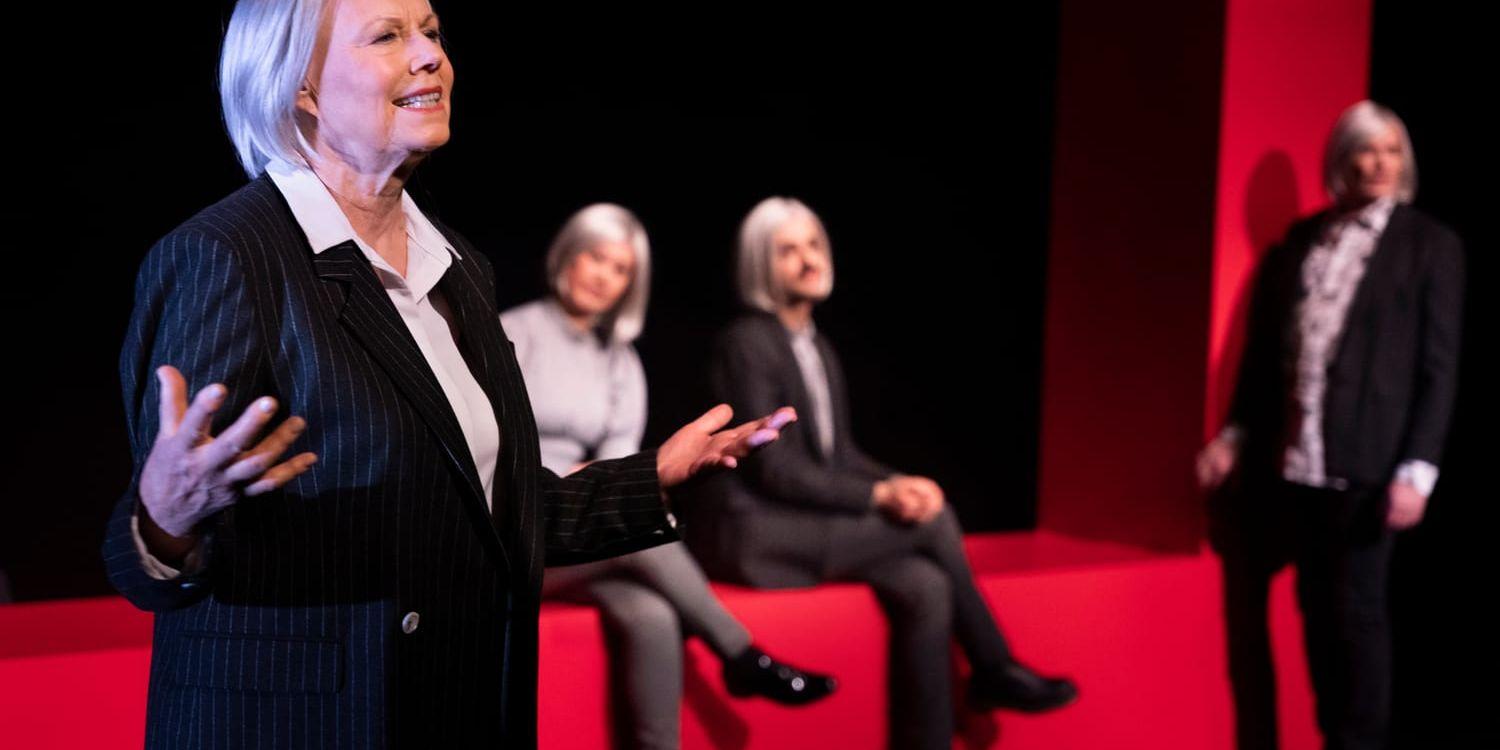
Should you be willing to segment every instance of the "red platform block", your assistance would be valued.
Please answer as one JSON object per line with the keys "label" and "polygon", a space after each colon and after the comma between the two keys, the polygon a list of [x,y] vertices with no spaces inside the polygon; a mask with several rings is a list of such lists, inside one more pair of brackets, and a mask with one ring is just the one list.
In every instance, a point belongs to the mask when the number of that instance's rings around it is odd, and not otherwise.
{"label": "red platform block", "polygon": [[[957,716],[955,748],[1211,750],[1233,746],[1217,562],[1209,555],[1159,556],[1128,547],[1039,533],[971,536],[967,544],[983,590],[1020,657],[1042,670],[1070,674],[1080,683],[1081,699],[1071,707],[1038,717],[1003,713]],[[820,704],[791,710],[760,699],[739,700],[726,695],[719,678],[719,661],[696,641],[689,641],[683,712],[683,747],[740,750],[759,748],[876,749],[885,745],[885,624],[872,595],[863,586],[837,585],[805,590],[769,592],[717,586],[726,604],[779,657],[838,675],[840,691]],[[0,607],[0,748],[138,747],[143,739],[151,618],[117,597]],[[598,617],[590,608],[550,604],[543,612],[539,728],[544,748],[551,750],[597,750],[608,746],[606,663]],[[1294,750],[1318,748],[1290,575],[1282,575],[1273,586],[1272,627],[1281,686],[1283,748]]]}

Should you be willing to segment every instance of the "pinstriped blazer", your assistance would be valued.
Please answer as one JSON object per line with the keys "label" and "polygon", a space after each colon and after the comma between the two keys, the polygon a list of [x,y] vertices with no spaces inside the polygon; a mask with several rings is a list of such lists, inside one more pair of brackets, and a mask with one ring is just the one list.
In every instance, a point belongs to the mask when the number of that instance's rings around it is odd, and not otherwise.
{"label": "pinstriped blazer", "polygon": [[[103,545],[112,585],[137,606],[156,613],[147,715],[147,747],[533,747],[535,740],[538,599],[542,566],[595,560],[676,540],[660,501],[653,453],[600,462],[564,479],[542,468],[532,413],[512,347],[497,321],[493,273],[486,258],[459,235],[436,223],[458,255],[438,286],[450,306],[459,349],[496,410],[502,442],[490,511],[464,437],[438,382],[368,263],[352,242],[315,254],[274,183],[263,175],[169,233],[146,256],[137,279],[136,303],[120,359],[123,391],[136,468],[130,487],[116,504]],[[201,572],[164,582],[146,574],[131,531],[139,473],[158,428],[156,366],[178,366],[193,390],[222,381],[229,394],[212,427],[217,434],[261,394],[277,397],[282,413],[305,416],[309,427],[292,451],[315,450],[320,462],[277,492],[245,500],[205,522],[206,563]]]}

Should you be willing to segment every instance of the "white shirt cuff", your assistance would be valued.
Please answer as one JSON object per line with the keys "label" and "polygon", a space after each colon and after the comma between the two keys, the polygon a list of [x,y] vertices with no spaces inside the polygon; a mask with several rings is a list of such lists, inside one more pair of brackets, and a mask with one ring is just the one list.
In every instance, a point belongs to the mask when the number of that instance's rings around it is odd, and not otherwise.
{"label": "white shirt cuff", "polygon": [[1403,462],[1398,467],[1395,473],[1395,480],[1409,484],[1425,497],[1431,495],[1439,476],[1439,471],[1438,467],[1426,461],[1413,459]]}
{"label": "white shirt cuff", "polygon": [[1244,429],[1237,424],[1231,423],[1225,425],[1214,439],[1232,446],[1238,447],[1244,439]]}
{"label": "white shirt cuff", "polygon": [[149,552],[139,529],[139,516],[132,515],[130,525],[134,541],[142,562],[142,567],[148,575],[157,580],[173,580],[185,574],[194,574],[202,570],[202,554],[205,544],[201,538],[196,546],[186,555],[181,570],[174,568],[162,562]]}

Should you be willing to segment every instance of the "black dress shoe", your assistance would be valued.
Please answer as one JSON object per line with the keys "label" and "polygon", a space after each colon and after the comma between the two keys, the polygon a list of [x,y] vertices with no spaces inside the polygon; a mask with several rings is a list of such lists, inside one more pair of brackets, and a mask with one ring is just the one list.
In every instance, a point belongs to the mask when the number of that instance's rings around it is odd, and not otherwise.
{"label": "black dress shoe", "polygon": [[969,706],[977,712],[1002,708],[1031,713],[1047,711],[1070,704],[1077,699],[1078,691],[1072,680],[1064,678],[1052,678],[1039,675],[1017,662],[1013,661],[993,667],[977,667],[970,679],[967,697]]}
{"label": "black dress shoe", "polygon": [[723,662],[723,679],[730,694],[739,697],[759,695],[784,705],[804,705],[824,698],[836,689],[837,682],[833,677],[804,671],[777,661],[762,651],[752,646],[739,655]]}

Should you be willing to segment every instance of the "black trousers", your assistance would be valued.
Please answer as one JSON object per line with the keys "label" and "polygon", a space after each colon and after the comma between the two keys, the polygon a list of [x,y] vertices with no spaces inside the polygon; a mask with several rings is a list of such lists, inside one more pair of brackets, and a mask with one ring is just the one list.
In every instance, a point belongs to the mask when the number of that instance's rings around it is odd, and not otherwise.
{"label": "black trousers", "polygon": [[824,579],[863,582],[870,584],[890,624],[888,691],[890,747],[900,749],[948,750],[952,745],[954,714],[951,692],[951,647],[955,638],[976,670],[1009,662],[1011,651],[975,582],[962,546],[962,531],[951,508],[946,507],[938,517],[921,526],[901,526],[876,513],[839,518],[831,530]]}
{"label": "black trousers", "polygon": [[1391,693],[1391,641],[1387,591],[1393,535],[1385,525],[1386,487],[1363,487],[1344,490],[1317,489],[1278,481],[1223,493],[1214,512],[1214,542],[1222,561],[1230,672],[1236,716],[1236,734],[1238,750],[1273,750],[1278,746],[1275,679],[1268,632],[1268,596],[1271,577],[1287,563],[1296,565],[1298,603],[1303,615],[1306,649],[1316,702],[1317,721],[1329,750],[1362,750],[1386,747]]}

